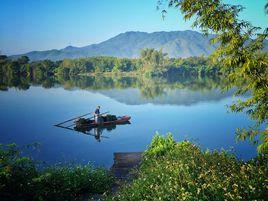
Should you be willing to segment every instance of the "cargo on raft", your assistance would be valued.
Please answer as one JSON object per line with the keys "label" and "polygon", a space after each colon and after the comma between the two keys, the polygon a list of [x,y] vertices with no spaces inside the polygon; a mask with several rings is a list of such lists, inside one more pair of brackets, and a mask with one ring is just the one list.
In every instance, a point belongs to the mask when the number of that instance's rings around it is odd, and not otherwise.
{"label": "cargo on raft", "polygon": [[132,118],[131,117],[126,115],[124,116],[118,116],[107,114],[108,115],[104,115],[99,117],[98,116],[99,120],[98,122],[95,122],[95,120],[88,118],[79,118],[79,119],[75,121],[75,126],[76,128],[91,127],[106,126],[110,125],[125,124],[131,123],[128,121]]}

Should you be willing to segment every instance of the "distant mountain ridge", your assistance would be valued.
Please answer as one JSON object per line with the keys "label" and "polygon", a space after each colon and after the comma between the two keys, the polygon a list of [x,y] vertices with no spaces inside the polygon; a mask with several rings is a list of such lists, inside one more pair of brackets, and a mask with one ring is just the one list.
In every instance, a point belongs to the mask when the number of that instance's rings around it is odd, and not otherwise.
{"label": "distant mountain ridge", "polygon": [[[125,32],[118,35],[100,43],[81,47],[68,46],[65,48],[58,50],[54,49],[45,51],[33,51],[25,54],[10,56],[14,58],[24,55],[28,56],[32,61],[39,60],[49,59],[54,61],[59,60],[66,58],[75,58],[97,56],[109,56],[131,58],[139,57],[141,49],[148,48],[161,49],[171,57],[175,58],[180,57],[200,56],[202,55],[207,56],[215,49],[215,45],[211,45],[209,41],[214,35],[203,36],[205,35],[195,31],[187,30],[186,31],[156,32],[151,33],[134,31]],[[267,50],[267,44],[266,47]]]}

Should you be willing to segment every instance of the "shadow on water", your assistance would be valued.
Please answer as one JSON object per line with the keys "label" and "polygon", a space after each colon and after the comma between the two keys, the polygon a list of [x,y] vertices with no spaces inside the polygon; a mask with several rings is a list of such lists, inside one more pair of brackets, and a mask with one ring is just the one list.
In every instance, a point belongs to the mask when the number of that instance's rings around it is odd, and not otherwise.
{"label": "shadow on water", "polygon": [[73,131],[90,136],[94,137],[95,138],[97,142],[101,142],[102,139],[109,139],[109,136],[103,135],[104,131],[108,131],[105,133],[109,133],[116,129],[117,126],[131,124],[130,121],[125,121],[127,122],[117,123],[118,124],[114,123],[109,125],[91,126],[76,126],[72,127],[59,125],[54,125],[57,127]]}

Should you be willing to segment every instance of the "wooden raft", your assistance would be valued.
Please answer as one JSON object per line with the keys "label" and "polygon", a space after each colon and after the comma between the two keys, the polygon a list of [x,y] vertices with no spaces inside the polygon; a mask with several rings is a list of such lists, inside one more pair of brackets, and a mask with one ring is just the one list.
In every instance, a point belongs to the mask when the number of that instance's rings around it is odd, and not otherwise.
{"label": "wooden raft", "polygon": [[140,162],[141,162],[142,154],[144,152],[127,152],[123,153],[114,153],[114,163],[112,167],[111,166],[111,171],[117,179],[128,179],[131,177],[130,170],[138,166],[139,166]]}

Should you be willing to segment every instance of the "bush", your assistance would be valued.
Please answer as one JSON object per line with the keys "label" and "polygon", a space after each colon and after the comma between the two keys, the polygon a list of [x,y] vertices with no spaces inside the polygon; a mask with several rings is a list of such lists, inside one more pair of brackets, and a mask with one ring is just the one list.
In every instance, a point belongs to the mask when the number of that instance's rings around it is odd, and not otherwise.
{"label": "bush", "polygon": [[21,156],[21,150],[14,144],[10,145],[0,145],[0,194],[1,200],[75,200],[79,199],[80,195],[84,193],[103,193],[111,188],[113,184],[113,178],[108,172],[108,171],[102,168],[95,168],[91,165],[68,165],[47,167],[41,170],[37,168],[37,164],[30,158]]}
{"label": "bush", "polygon": [[137,173],[138,177],[130,184],[122,188],[115,196],[106,198],[112,200],[265,200],[268,196],[268,173],[267,166],[252,160],[247,162],[240,161],[234,156],[224,151],[203,151],[195,145],[187,141],[176,143],[170,135],[163,137],[156,135],[148,149],[144,154],[142,163]]}
{"label": "bush", "polygon": [[0,194],[1,200],[13,200],[18,199],[16,200],[30,199],[32,196],[31,188],[32,178],[38,177],[38,172],[36,166],[30,158],[21,156],[21,151],[17,149],[17,147],[14,143],[9,145],[0,145]]}
{"label": "bush", "polygon": [[145,152],[144,157],[144,158],[157,157],[162,156],[166,154],[171,152],[174,148],[176,144],[176,143],[173,138],[172,134],[169,133],[166,138],[164,138],[157,133],[154,137],[150,145],[149,146],[148,150]]}

